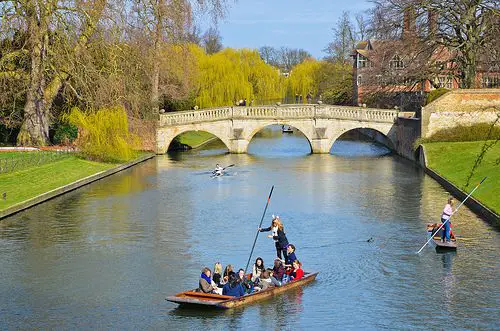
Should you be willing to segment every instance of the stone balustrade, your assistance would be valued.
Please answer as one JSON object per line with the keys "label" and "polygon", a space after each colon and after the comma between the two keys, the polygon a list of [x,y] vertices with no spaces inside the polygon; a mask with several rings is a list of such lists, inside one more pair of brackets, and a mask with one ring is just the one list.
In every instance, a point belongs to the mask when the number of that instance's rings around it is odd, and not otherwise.
{"label": "stone balustrade", "polygon": [[199,123],[231,119],[275,119],[279,120],[296,119],[338,119],[364,121],[388,123],[394,123],[398,115],[398,110],[386,110],[367,108],[326,105],[282,105],[280,106],[260,106],[238,107],[227,107],[215,108],[193,111],[184,111],[160,114],[160,126],[173,126],[177,125]]}

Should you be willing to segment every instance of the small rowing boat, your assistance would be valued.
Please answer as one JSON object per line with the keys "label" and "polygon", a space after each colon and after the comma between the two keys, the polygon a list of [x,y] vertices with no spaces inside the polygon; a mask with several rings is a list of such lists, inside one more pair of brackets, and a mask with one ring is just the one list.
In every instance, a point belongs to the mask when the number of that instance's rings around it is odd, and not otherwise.
{"label": "small rowing boat", "polygon": [[287,126],[283,125],[282,128],[282,133],[293,133],[293,129],[289,126]]}
{"label": "small rowing boat", "polygon": [[203,306],[216,308],[227,309],[241,306],[265,299],[268,299],[291,289],[296,288],[309,283],[316,279],[318,272],[305,273],[303,278],[289,282],[279,287],[270,287],[264,290],[245,295],[241,297],[236,297],[198,292],[195,290],[191,290],[179,293],[173,296],[166,297],[166,300],[176,303],[182,306],[190,307]]}
{"label": "small rowing boat", "polygon": [[427,227],[427,231],[432,237],[433,241],[435,244],[436,251],[445,251],[456,250],[457,248],[457,242],[455,237],[453,233],[450,233],[450,242],[445,242],[441,241],[441,236],[445,228],[441,228],[438,232],[437,229],[439,228],[440,224],[428,224]]}

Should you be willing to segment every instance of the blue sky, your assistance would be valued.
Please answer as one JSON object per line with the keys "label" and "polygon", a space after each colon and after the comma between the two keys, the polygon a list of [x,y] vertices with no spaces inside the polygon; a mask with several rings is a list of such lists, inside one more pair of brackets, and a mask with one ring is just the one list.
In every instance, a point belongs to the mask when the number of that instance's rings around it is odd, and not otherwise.
{"label": "blue sky", "polygon": [[218,24],[224,47],[243,48],[258,48],[265,45],[277,47],[284,46],[295,48],[302,48],[310,52],[314,57],[321,58],[325,56],[323,50],[332,38],[332,28],[338,20],[343,11],[348,11],[353,15],[369,8],[371,4],[363,0],[353,0],[349,1],[335,0],[239,0],[229,8],[227,17]]}

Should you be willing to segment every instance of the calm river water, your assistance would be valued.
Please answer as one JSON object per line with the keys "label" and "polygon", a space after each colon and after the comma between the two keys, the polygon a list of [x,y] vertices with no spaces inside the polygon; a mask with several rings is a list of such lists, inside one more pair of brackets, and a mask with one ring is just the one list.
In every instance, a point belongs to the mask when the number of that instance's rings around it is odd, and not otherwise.
{"label": "calm river water", "polygon": [[[217,143],[203,150],[162,156],[21,213],[0,223],[0,329],[219,329],[333,329],[488,330],[500,328],[500,237],[498,232],[465,208],[454,218],[453,229],[461,238],[457,253],[437,254],[431,246],[415,254],[426,239],[425,223],[437,221],[448,194],[435,182],[406,160],[386,153],[384,148],[367,142],[337,141],[330,155],[310,155],[308,142],[298,134],[286,135],[271,129],[252,140],[248,155],[228,155]],[[219,261],[244,268],[270,188],[274,183],[275,189],[264,225],[270,224],[270,214],[279,214],[283,220],[289,240],[297,246],[297,255],[307,269],[321,272],[314,283],[270,300],[226,312],[181,309],[165,300],[166,296],[197,286],[200,269]],[[275,254],[273,241],[260,234],[254,254],[270,265]],[[223,178],[209,179],[209,172],[216,163],[236,165]]]}

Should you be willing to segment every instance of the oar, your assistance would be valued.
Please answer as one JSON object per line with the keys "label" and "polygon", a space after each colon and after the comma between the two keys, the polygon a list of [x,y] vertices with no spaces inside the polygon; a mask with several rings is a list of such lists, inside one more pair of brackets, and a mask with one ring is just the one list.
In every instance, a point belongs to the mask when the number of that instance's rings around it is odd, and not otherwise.
{"label": "oar", "polygon": [[[222,168],[222,170],[224,170],[231,167],[235,166],[235,164],[230,164],[232,165],[229,165],[225,167]],[[211,172],[214,174],[217,172],[214,170]]]}
{"label": "oar", "polygon": [[[270,192],[261,220],[258,228],[261,228],[263,220],[265,216],[274,188],[274,185],[273,185]],[[253,244],[250,255],[249,257],[246,265],[244,274],[246,274],[254,249],[258,236],[258,235],[260,231],[258,229],[253,243]]]}
{"label": "oar", "polygon": [[[484,177],[481,181],[467,196],[451,214],[449,219],[442,223],[435,233],[439,232],[439,231],[451,218],[459,209],[465,202],[481,184],[485,181],[487,177]],[[434,234],[431,234],[431,237],[427,241],[420,249],[417,253],[418,255],[426,245],[434,238]]]}

